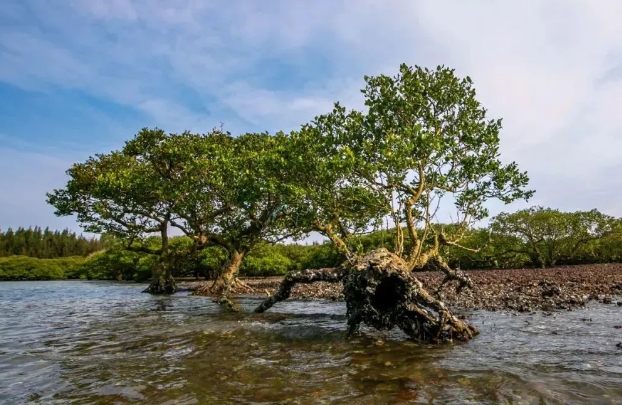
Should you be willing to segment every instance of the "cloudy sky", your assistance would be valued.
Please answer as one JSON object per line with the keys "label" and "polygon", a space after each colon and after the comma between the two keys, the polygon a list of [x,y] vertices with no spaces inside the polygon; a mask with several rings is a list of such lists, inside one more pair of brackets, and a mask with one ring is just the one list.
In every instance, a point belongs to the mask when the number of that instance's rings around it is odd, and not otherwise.
{"label": "cloudy sky", "polygon": [[[158,126],[172,132],[186,129],[204,132],[221,123],[231,132],[291,130],[328,109],[337,100],[350,107],[362,107],[359,90],[363,85],[363,75],[394,74],[400,63],[433,67],[442,64],[455,68],[458,75],[473,77],[479,98],[493,118],[503,118],[502,160],[518,162],[530,175],[536,195],[530,203],[570,210],[597,208],[610,215],[622,215],[622,2],[593,0],[578,1],[412,0],[227,0],[2,0],[0,7],[0,228],[37,225],[80,230],[72,218],[56,218],[45,202],[45,192],[63,186],[68,165],[96,153],[117,148],[143,126]],[[491,205],[492,211],[520,208]]]}

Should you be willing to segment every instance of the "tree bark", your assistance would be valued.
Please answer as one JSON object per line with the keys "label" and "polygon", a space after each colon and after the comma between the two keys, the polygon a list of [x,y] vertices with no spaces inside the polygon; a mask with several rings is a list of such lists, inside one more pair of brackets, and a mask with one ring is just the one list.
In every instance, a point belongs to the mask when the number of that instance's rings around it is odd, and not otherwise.
{"label": "tree bark", "polygon": [[144,293],[157,294],[174,294],[177,290],[177,286],[172,274],[168,232],[168,222],[164,222],[161,227],[161,246],[159,259],[158,263],[152,272],[152,279],[148,288],[143,291]]}
{"label": "tree bark", "polygon": [[415,276],[410,267],[404,260],[384,249],[379,249],[364,256],[345,263],[335,270],[307,270],[289,274],[283,281],[277,293],[266,299],[254,312],[264,312],[276,303],[289,297],[292,286],[297,283],[309,283],[318,281],[343,282],[347,311],[347,335],[357,334],[362,323],[380,330],[388,330],[398,327],[414,340],[424,342],[468,341],[480,332],[475,327],[460,320],[451,313],[440,300],[435,298],[423,288],[422,284]]}
{"label": "tree bark", "polygon": [[315,230],[323,234],[328,237],[330,241],[334,244],[338,252],[342,254],[347,257],[351,256],[350,250],[342,238],[337,235],[333,228],[333,225],[331,224],[322,225],[318,220],[315,220],[313,224],[314,224]]}
{"label": "tree bark", "polygon": [[244,291],[251,291],[253,290],[237,278],[239,271],[241,265],[247,252],[243,249],[230,252],[228,260],[224,263],[223,267],[219,275],[214,282],[208,289],[208,293],[216,295],[220,295],[227,298],[231,292]]}

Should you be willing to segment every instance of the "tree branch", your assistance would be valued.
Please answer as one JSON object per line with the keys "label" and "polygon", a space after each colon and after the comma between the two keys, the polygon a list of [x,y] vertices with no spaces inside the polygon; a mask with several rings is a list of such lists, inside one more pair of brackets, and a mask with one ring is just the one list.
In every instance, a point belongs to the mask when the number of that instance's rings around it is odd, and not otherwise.
{"label": "tree branch", "polygon": [[351,257],[351,252],[344,241],[334,232],[331,225],[323,225],[319,223],[319,220],[315,219],[312,225],[314,226],[315,230],[319,232],[328,237],[331,241],[336,247],[339,252],[346,255],[346,257]]}
{"label": "tree branch", "polygon": [[263,313],[278,302],[285,300],[290,297],[292,288],[295,284],[300,283],[308,284],[322,281],[326,282],[337,283],[341,281],[344,275],[339,269],[328,268],[323,269],[294,271],[288,274],[281,283],[277,292],[268,298],[253,311],[257,313]]}
{"label": "tree branch", "polygon": [[481,251],[481,248],[475,249],[469,248],[459,244],[459,243],[446,239],[445,235],[441,232],[439,235],[439,240],[440,244],[447,246],[453,246],[470,252],[477,253]]}

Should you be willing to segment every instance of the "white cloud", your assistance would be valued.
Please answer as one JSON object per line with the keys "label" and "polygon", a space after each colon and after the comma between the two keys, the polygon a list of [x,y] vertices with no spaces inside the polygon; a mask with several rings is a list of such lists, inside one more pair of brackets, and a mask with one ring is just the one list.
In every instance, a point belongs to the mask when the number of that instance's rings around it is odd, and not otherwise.
{"label": "white cloud", "polygon": [[[622,145],[622,116],[618,111],[622,101],[622,3],[602,0],[464,1],[367,0],[355,2],[340,0],[254,2],[139,0],[73,1],[54,6],[40,2],[31,4],[39,20],[58,36],[49,36],[37,27],[29,26],[15,3],[8,7],[7,18],[22,18],[24,23],[0,28],[1,80],[31,89],[51,84],[80,89],[141,110],[165,130],[208,129],[224,121],[228,129],[290,129],[329,109],[337,99],[347,106],[361,107],[362,75],[394,74],[400,62],[430,66],[445,64],[473,78],[480,98],[492,117],[503,117],[502,158],[516,161],[529,172],[537,192],[534,203],[577,209],[597,208],[622,217],[622,183],[614,170],[619,168]],[[303,72],[322,71],[295,88],[276,88],[256,80],[255,65],[267,58],[287,60]],[[185,103],[182,91],[175,93],[176,86],[188,86],[204,96],[200,102],[209,115]]]}

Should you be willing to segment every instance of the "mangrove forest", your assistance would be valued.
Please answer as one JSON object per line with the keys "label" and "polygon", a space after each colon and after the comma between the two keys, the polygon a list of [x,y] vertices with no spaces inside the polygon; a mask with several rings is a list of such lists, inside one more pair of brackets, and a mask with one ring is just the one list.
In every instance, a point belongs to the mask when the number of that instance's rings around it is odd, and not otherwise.
{"label": "mangrove forest", "polygon": [[[206,277],[212,280],[196,292],[209,295],[227,308],[235,309],[234,294],[256,292],[239,275],[285,275],[279,288],[254,310],[261,313],[288,297],[296,284],[322,282],[341,284],[347,307],[348,334],[357,334],[362,323],[378,329],[399,328],[412,339],[431,342],[472,339],[479,331],[455,315],[443,302],[443,291],[451,285],[459,292],[472,288],[472,279],[463,270],[528,266],[541,268],[560,264],[620,260],[620,221],[597,211],[568,213],[540,207],[494,216],[487,226],[475,227],[489,216],[488,203],[495,200],[506,204],[529,200],[535,192],[528,187],[528,175],[514,162],[504,162],[499,153],[502,120],[488,117],[486,108],[479,103],[472,79],[456,77],[454,70],[443,66],[431,69],[401,64],[397,76],[366,76],[363,90],[364,109],[352,109],[335,102],[333,109],[290,132],[232,134],[219,127],[207,133],[168,133],[158,128],[144,128],[118,150],[92,156],[68,168],[68,184],[47,194],[47,200],[60,216],[75,215],[84,231],[105,236],[107,245],[95,252],[100,241],[78,251],[85,258],[73,275],[82,278],[151,279],[145,293],[170,295],[178,290],[176,276]],[[416,276],[421,271],[440,271],[444,278],[436,289],[428,290]],[[296,246],[312,234],[320,234],[329,243]],[[29,254],[29,246],[12,254]]]}

